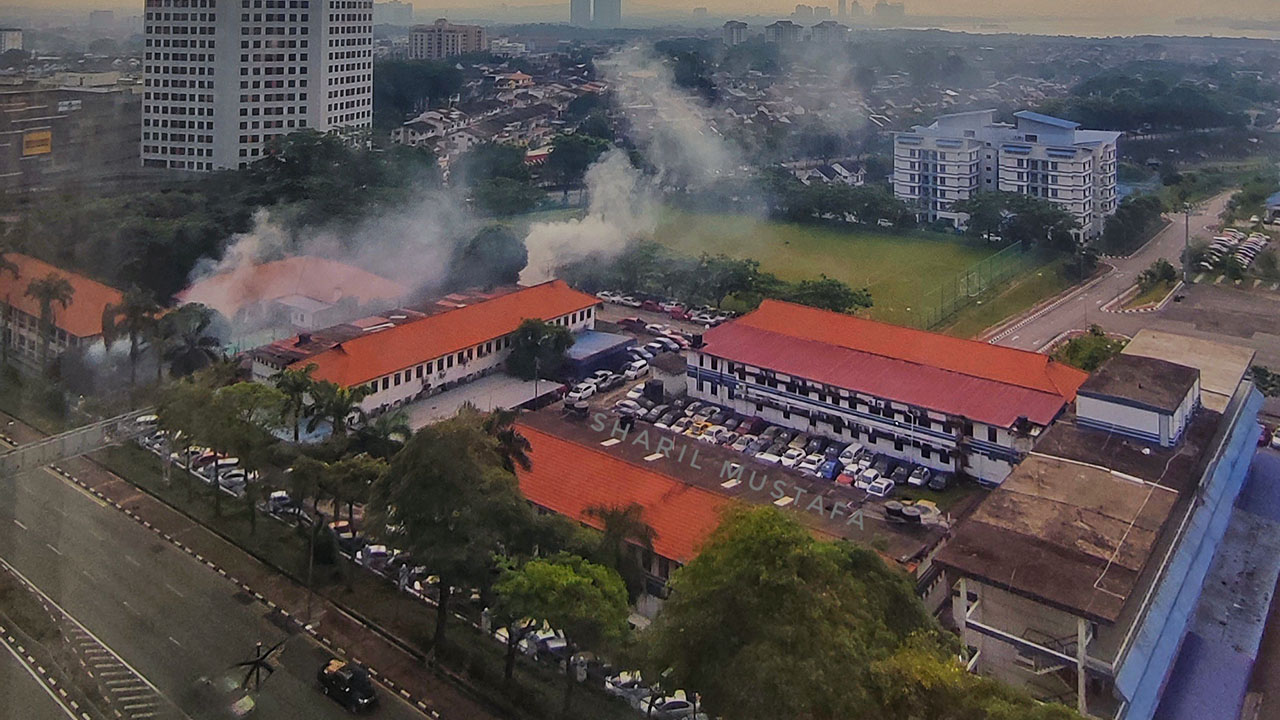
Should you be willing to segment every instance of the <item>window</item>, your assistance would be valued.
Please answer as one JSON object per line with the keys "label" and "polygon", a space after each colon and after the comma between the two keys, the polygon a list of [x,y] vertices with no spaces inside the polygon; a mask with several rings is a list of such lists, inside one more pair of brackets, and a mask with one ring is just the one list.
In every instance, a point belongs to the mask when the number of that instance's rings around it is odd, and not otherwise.
{"label": "window", "polygon": [[988,427],[988,441],[994,443],[998,442],[998,430],[994,427]]}
{"label": "window", "polygon": [[382,389],[385,390],[389,388],[390,384],[390,380],[387,376],[382,379]]}

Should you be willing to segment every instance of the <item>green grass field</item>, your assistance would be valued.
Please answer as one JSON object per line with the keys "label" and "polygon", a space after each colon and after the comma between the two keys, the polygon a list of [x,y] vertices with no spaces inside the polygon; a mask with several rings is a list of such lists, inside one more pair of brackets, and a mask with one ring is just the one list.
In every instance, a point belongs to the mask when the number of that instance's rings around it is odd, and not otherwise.
{"label": "green grass field", "polygon": [[892,233],[855,229],[849,230],[763,220],[737,215],[692,214],[670,210],[655,235],[658,242],[689,256],[705,252],[759,260],[762,269],[789,280],[816,278],[822,273],[857,287],[869,287],[875,304],[868,315],[876,319],[906,325],[918,325],[921,302],[940,284],[994,253],[992,249],[966,239],[925,232]]}

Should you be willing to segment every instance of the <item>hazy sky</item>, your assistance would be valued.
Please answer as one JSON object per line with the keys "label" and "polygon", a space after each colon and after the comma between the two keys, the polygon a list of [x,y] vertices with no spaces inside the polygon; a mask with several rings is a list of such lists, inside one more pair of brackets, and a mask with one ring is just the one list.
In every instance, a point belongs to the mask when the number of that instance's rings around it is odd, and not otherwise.
{"label": "hazy sky", "polygon": [[[1263,20],[1280,18],[1280,2],[1274,0],[1111,0],[905,0],[908,12],[917,15],[944,15],[951,16],[974,15],[997,18],[1003,16],[1110,17],[1167,19],[1173,16],[1229,16]],[[624,5],[672,8],[704,6],[714,13],[732,14],[784,14],[794,7],[795,0],[634,0],[624,0]],[[545,0],[448,0],[429,2],[417,0],[413,3],[417,12],[428,15],[433,7],[470,7],[491,9],[502,3],[513,6],[559,4]],[[33,4],[50,9],[57,7],[92,9],[142,10],[143,2],[130,3],[119,0],[49,0]],[[0,5],[32,6],[31,0],[0,0]],[[803,0],[811,4],[835,6],[837,0]],[[877,0],[858,0],[865,10]]]}

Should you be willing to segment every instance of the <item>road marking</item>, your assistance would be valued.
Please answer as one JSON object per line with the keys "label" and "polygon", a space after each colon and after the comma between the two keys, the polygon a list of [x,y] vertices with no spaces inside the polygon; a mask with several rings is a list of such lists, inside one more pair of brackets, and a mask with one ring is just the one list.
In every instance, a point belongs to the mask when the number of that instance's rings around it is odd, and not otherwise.
{"label": "road marking", "polygon": [[141,567],[140,563],[135,559],[131,556],[126,554],[125,559],[132,564],[138,567]]}
{"label": "road marking", "polygon": [[63,701],[43,680],[23,659],[9,644],[2,644],[9,653],[17,660],[19,665],[29,674],[44,691],[63,711],[67,716],[73,720],[80,720],[74,712],[65,705]]}
{"label": "road marking", "polygon": [[26,527],[23,523],[16,519],[15,518],[12,522],[20,528],[24,530],[28,530],[27,525]]}
{"label": "road marking", "polygon": [[122,601],[122,605],[129,610],[135,614],[140,616],[140,613],[129,605],[128,601]]}
{"label": "road marking", "polygon": [[164,583],[165,587],[176,595],[180,597],[185,597],[185,595],[181,592],[168,583]]}
{"label": "road marking", "polygon": [[50,549],[51,551],[60,556],[63,554],[55,547],[48,543],[46,543],[46,547]]}
{"label": "road marking", "polygon": [[168,638],[170,642],[179,647],[181,647],[181,643],[177,640],[171,636],[168,637]]}

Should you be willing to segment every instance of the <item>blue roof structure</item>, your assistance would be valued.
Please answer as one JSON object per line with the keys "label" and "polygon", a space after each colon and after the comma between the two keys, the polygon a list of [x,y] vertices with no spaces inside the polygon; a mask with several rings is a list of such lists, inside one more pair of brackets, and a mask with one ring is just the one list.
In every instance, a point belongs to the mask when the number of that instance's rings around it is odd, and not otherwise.
{"label": "blue roof structure", "polygon": [[1014,117],[1019,119],[1069,130],[1073,130],[1079,128],[1080,124],[1075,122],[1038,113],[1031,111],[1021,111],[1014,113]]}
{"label": "blue roof structure", "polygon": [[566,353],[566,357],[572,361],[582,361],[602,353],[606,353],[627,347],[635,344],[635,339],[629,336],[592,330],[587,330],[574,334],[575,342]]}
{"label": "blue roof structure", "polygon": [[1267,207],[1280,207],[1280,192],[1277,192],[1266,199],[1265,203]]}

